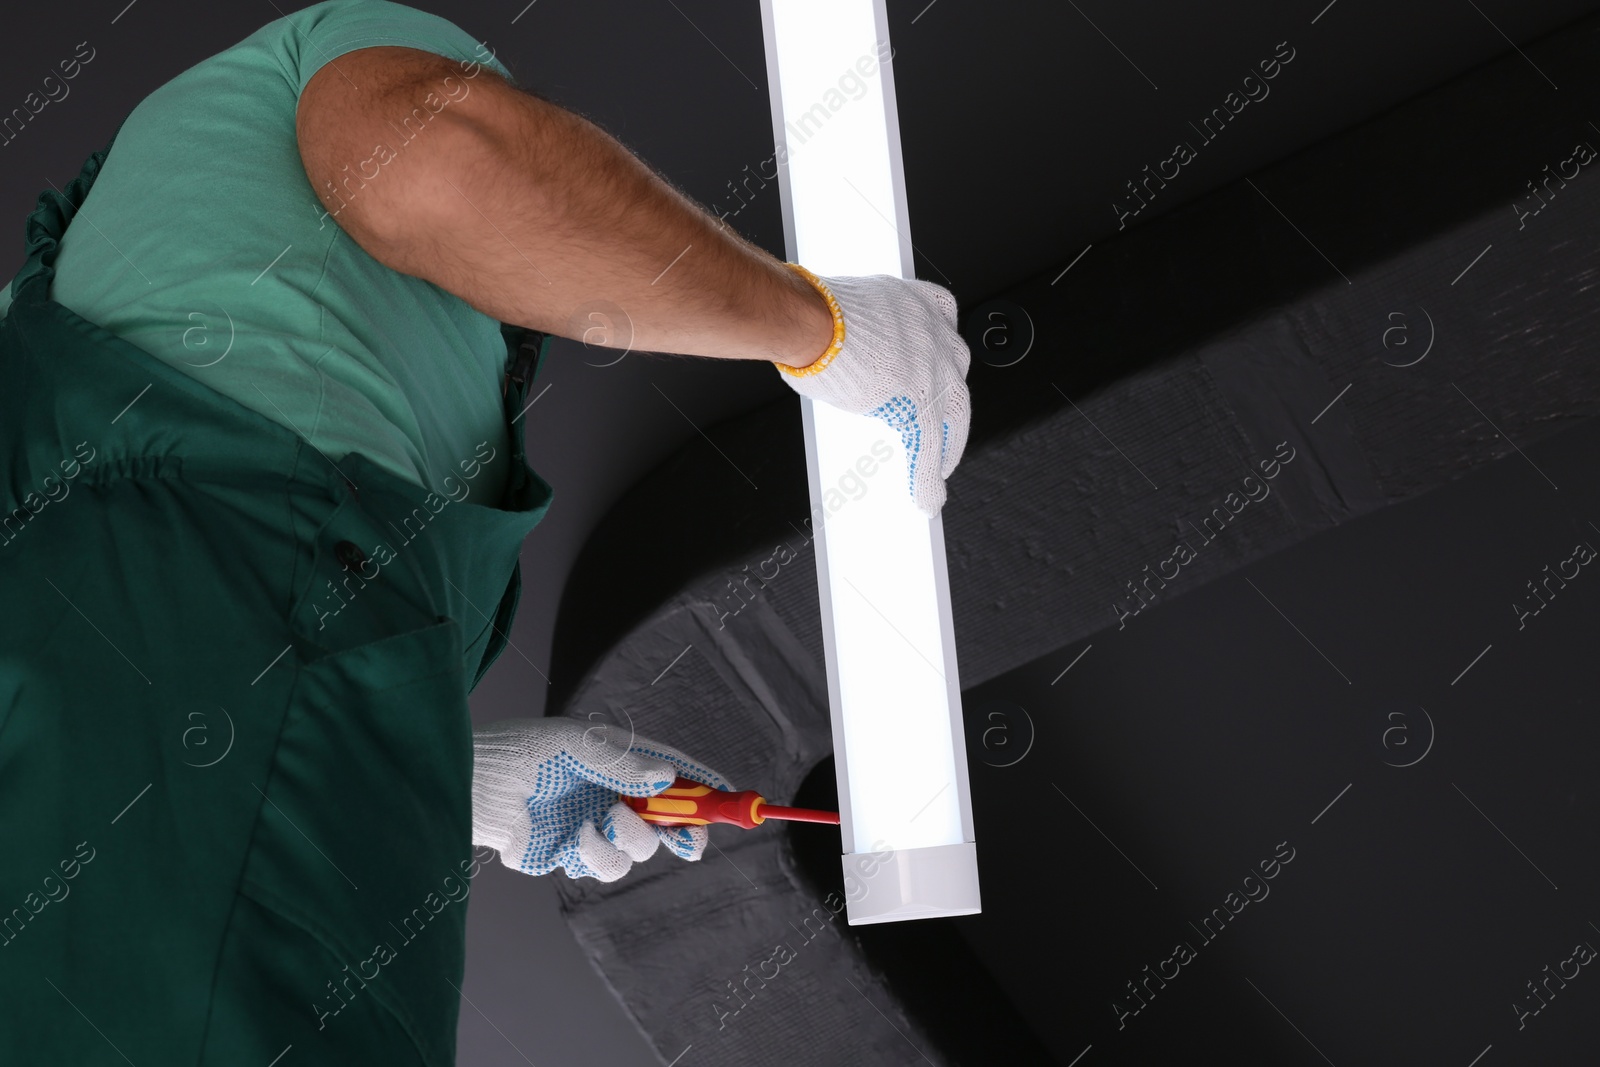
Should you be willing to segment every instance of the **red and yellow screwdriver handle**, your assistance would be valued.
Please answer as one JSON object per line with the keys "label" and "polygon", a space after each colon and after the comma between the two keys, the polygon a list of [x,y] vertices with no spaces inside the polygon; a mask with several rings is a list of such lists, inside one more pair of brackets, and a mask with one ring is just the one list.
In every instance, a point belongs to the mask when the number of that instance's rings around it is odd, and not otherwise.
{"label": "red and yellow screwdriver handle", "polygon": [[761,824],[769,818],[835,824],[840,820],[836,813],[771,805],[755,791],[726,791],[679,776],[666,790],[648,797],[622,797],[623,801],[647,822],[670,826],[727,823],[750,829]]}

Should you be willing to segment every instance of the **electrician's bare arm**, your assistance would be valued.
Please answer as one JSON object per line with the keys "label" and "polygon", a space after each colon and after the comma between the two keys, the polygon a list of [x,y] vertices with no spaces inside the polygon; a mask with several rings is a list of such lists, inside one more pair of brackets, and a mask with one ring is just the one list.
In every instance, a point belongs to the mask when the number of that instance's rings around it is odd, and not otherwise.
{"label": "electrician's bare arm", "polygon": [[[812,363],[829,346],[833,326],[826,302],[805,280],[686,198],[598,127],[571,112],[512,87],[487,67],[466,78],[461,64],[423,51],[388,46],[351,51],[321,68],[302,91],[295,121],[304,169],[328,212],[374,258],[397,271],[428,280],[498,320],[571,337],[576,314],[604,300],[621,308],[631,321],[633,349],[715,357],[771,360],[798,367]],[[592,344],[629,344],[628,336],[590,335]],[[420,133],[402,147],[399,133],[408,117]],[[386,163],[374,148],[392,146]]]}

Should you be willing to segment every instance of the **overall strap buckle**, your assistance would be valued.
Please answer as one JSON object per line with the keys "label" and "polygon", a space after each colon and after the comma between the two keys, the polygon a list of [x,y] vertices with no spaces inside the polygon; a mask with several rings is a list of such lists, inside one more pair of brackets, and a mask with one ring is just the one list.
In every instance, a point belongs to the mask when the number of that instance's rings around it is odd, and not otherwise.
{"label": "overall strap buckle", "polygon": [[537,369],[543,346],[549,335],[545,333],[529,329],[525,334],[514,356],[509,359],[506,371],[508,378],[522,385],[526,385],[530,381]]}

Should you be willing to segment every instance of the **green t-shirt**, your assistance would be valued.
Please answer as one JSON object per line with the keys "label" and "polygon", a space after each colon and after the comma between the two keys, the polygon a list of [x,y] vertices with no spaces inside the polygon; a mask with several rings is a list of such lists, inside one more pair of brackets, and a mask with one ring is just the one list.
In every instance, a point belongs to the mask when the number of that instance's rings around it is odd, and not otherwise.
{"label": "green t-shirt", "polygon": [[[328,0],[269,23],[243,41],[181,73],[138,103],[123,126],[79,215],[62,239],[52,297],[73,311],[245,406],[305,437],[332,461],[359,450],[384,468],[425,488],[459,494],[464,483],[473,503],[498,504],[507,477],[509,453],[501,389],[507,351],[497,321],[433,284],[377,263],[345,233],[316,197],[299,155],[294,122],[299,93],[320,67],[344,53],[373,46],[407,46],[471,64],[412,116],[397,115],[387,158],[393,166],[439,111],[468,95],[484,67],[510,78],[489,49],[443,18],[384,0]],[[495,449],[495,460],[474,479],[462,479],[457,465],[472,460],[484,440]],[[350,172],[370,176],[375,162],[352,159]],[[0,294],[0,316],[12,302],[9,283]]]}

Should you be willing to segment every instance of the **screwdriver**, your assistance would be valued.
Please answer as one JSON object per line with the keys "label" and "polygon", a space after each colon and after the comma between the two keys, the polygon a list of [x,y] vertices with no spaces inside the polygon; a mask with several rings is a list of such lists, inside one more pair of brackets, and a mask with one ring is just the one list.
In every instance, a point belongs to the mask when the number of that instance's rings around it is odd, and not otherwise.
{"label": "screwdriver", "polygon": [[750,790],[735,792],[716,789],[700,782],[678,777],[670,787],[658,794],[646,797],[622,797],[623,801],[646,821],[659,825],[704,825],[712,823],[726,823],[750,829],[770,819],[839,825],[840,817],[836,812],[772,805],[756,792]]}

